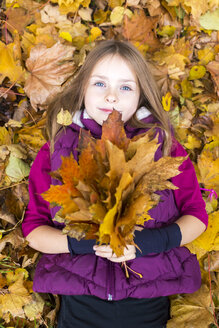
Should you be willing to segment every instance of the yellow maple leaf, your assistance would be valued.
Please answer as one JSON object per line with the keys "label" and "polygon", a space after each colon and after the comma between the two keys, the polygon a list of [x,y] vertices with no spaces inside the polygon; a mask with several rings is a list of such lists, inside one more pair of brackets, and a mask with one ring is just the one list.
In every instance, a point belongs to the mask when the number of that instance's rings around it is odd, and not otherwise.
{"label": "yellow maple leaf", "polygon": [[184,143],[184,145],[187,149],[191,149],[200,148],[202,144],[200,140],[200,139],[197,138],[193,135],[188,135],[188,138],[186,143]]}
{"label": "yellow maple leaf", "polygon": [[209,46],[206,46],[205,48],[198,50],[197,55],[198,53],[198,58],[200,62],[201,65],[206,65],[211,61],[213,61],[215,57],[215,53],[213,48]]}
{"label": "yellow maple leaf", "polygon": [[102,32],[100,28],[96,27],[92,27],[90,31],[90,35],[87,37],[86,41],[88,42],[92,42],[102,35]]}
{"label": "yellow maple leaf", "polygon": [[219,193],[219,158],[214,158],[212,151],[203,149],[202,154],[198,156],[198,161],[197,161],[199,172],[198,176],[199,180],[199,182],[204,184],[206,189],[214,189],[218,195]]}
{"label": "yellow maple leaf", "polygon": [[43,308],[44,308],[45,302],[43,299],[40,295],[41,294],[33,293],[31,296],[31,301],[27,304],[25,304],[24,308],[24,312],[26,316],[30,321],[39,320],[42,318]]}
{"label": "yellow maple leaf", "polygon": [[184,5],[191,8],[191,13],[195,20],[196,19],[197,19],[208,10],[210,9],[208,1],[204,0],[199,0],[197,4],[197,1],[195,0],[183,0]]}
{"label": "yellow maple leaf", "polygon": [[165,96],[162,97],[162,101],[163,109],[166,111],[170,111],[171,103],[172,96],[170,92],[167,92]]}
{"label": "yellow maple leaf", "polygon": [[0,127],[0,145],[6,145],[11,144],[12,140],[11,142],[11,137],[12,137],[9,132],[5,127]]}
{"label": "yellow maple leaf", "polygon": [[189,79],[185,79],[179,84],[181,84],[182,92],[183,99],[184,98],[191,98],[193,93],[193,86],[191,82],[189,81],[187,80]]}
{"label": "yellow maple leaf", "polygon": [[100,24],[104,23],[107,19],[107,18],[110,14],[112,12],[108,11],[105,11],[101,9],[95,11],[93,17],[94,15],[94,21],[96,24]]}
{"label": "yellow maple leaf", "polygon": [[4,295],[0,295],[0,300],[2,316],[3,318],[8,315],[8,311],[14,317],[18,317],[25,318],[23,307],[31,302],[31,296],[28,291],[24,286],[24,281],[23,275],[18,275],[18,276],[15,282],[8,287],[8,293]]}
{"label": "yellow maple leaf", "polygon": [[9,78],[11,82],[20,82],[18,83],[24,82],[25,76],[25,71],[21,66],[20,62],[14,60],[14,51],[13,49],[15,45],[14,43],[11,43],[7,45],[0,41],[0,82],[1,84],[5,77]]}
{"label": "yellow maple leaf", "polygon": [[40,149],[45,143],[46,141],[43,135],[42,130],[44,128],[45,124],[45,118],[43,118],[36,124],[28,126],[23,128],[18,131],[18,140],[27,144],[32,148],[36,149]]}
{"label": "yellow maple leaf", "polygon": [[219,249],[219,219],[218,221],[219,215],[219,211],[218,211],[211,213],[209,216],[209,222],[207,230],[191,243],[187,244],[186,247],[188,247],[192,252],[192,248],[193,244],[196,248],[200,248],[206,252],[212,251],[213,250],[218,251]]}
{"label": "yellow maple leaf", "polygon": [[200,289],[196,292],[192,294],[186,294],[183,296],[178,295],[175,299],[171,301],[171,318],[167,324],[167,328],[189,328],[194,327],[205,328],[214,323],[214,317],[212,313],[211,300],[209,288],[205,285],[202,285]]}
{"label": "yellow maple leaf", "polygon": [[110,8],[114,8],[118,6],[122,6],[125,1],[126,0],[109,0],[108,3],[108,4]]}
{"label": "yellow maple leaf", "polygon": [[173,67],[173,65],[178,68],[181,70],[179,71],[184,71],[186,63],[189,63],[189,58],[179,53],[176,53],[175,49],[173,45],[170,46],[167,46],[165,47],[161,50],[154,53],[153,59],[161,65],[165,64],[169,67]]}
{"label": "yellow maple leaf", "polygon": [[122,254],[123,254],[123,249],[119,251],[120,247],[118,247],[117,242],[115,245],[111,239],[111,236],[115,234],[114,227],[114,223],[116,214],[122,210],[120,208],[122,204],[122,194],[127,187],[133,182],[133,178],[131,176],[128,172],[124,172],[122,176],[119,184],[116,190],[115,196],[116,200],[116,202],[114,206],[108,211],[103,220],[103,222],[100,226],[99,233],[99,237],[100,243],[104,243],[107,239],[111,241],[110,245],[113,250],[117,255],[118,256]]}
{"label": "yellow maple leaf", "polygon": [[59,5],[59,9],[61,14],[67,14],[71,12],[74,13],[79,9],[80,5],[82,5],[84,7],[88,7],[90,3],[90,0],[52,0],[52,2],[60,4]]}

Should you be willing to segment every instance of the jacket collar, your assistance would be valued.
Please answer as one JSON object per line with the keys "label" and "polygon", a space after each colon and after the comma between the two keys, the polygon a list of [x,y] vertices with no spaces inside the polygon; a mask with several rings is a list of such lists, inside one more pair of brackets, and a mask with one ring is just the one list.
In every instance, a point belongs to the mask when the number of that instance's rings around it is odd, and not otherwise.
{"label": "jacket collar", "polygon": [[[77,131],[78,131],[82,128],[86,128],[85,129],[90,131],[94,138],[101,138],[102,132],[102,126],[100,125],[89,116],[85,108],[83,111],[79,110],[74,113],[73,118],[73,122],[70,126]],[[145,123],[150,123],[154,122],[154,119],[149,110],[145,107],[142,107],[137,110],[136,115],[137,118]],[[138,132],[142,132],[142,128],[137,128],[132,126],[127,122],[124,126],[127,136],[131,138],[132,137]]]}

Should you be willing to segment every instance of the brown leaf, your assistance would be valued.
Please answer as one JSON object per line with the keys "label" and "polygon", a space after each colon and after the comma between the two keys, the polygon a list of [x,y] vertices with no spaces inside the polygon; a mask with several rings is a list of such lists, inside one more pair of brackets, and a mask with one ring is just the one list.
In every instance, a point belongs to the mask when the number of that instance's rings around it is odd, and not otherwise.
{"label": "brown leaf", "polygon": [[179,296],[171,302],[171,320],[168,321],[167,328],[189,328],[194,327],[205,328],[214,323],[214,317],[212,313],[210,293],[209,289],[206,285],[202,285],[200,289],[196,292],[192,294],[188,294],[183,297]]}
{"label": "brown leaf", "polygon": [[32,19],[33,19],[25,9],[20,7],[18,8],[14,8],[10,7],[6,12],[8,18],[7,21],[7,29],[13,34],[14,34],[16,29],[17,31],[20,35],[24,33],[24,28],[31,23]]}
{"label": "brown leaf", "polygon": [[14,225],[16,224],[15,216],[11,213],[7,212],[4,212],[1,208],[0,213],[0,219],[1,219],[10,223]]}
{"label": "brown leaf", "polygon": [[212,78],[215,84],[215,89],[217,93],[218,97],[219,95],[219,61],[213,61],[209,62],[206,66],[207,70],[211,73]]}
{"label": "brown leaf", "polygon": [[214,252],[208,253],[208,257],[204,260],[204,270],[208,272],[208,271],[212,271],[219,272],[219,251]]}
{"label": "brown leaf", "polygon": [[127,137],[124,128],[122,120],[121,121],[122,114],[115,110],[114,109],[110,116],[110,119],[103,122],[102,129],[102,136],[101,140],[104,141],[108,140],[119,148],[124,150],[125,152],[130,142],[130,141]]}
{"label": "brown leaf", "polygon": [[69,77],[73,75],[75,66],[72,60],[75,48],[70,46],[63,45],[60,43],[56,43],[55,45],[47,49],[46,45],[39,44],[32,48],[30,53],[30,57],[26,60],[26,67],[30,73],[26,81],[24,89],[26,93],[30,99],[32,107],[36,109],[38,105],[48,105],[54,96],[62,90],[62,85]]}
{"label": "brown leaf", "polygon": [[17,228],[17,229],[9,233],[4,237],[0,240],[0,252],[5,248],[6,244],[7,243],[8,243],[12,244],[15,249],[21,247],[19,246],[25,245],[25,240],[23,236],[20,228]]}
{"label": "brown leaf", "polygon": [[159,16],[152,17],[148,16],[147,17],[142,9],[137,9],[139,10],[135,10],[134,14],[130,20],[126,15],[124,19],[123,30],[123,35],[124,37],[132,42],[136,42],[137,41],[141,43],[142,44],[147,44],[149,47],[149,51],[152,51],[160,47],[160,43],[158,39],[156,37],[153,30],[156,26],[159,20]]}

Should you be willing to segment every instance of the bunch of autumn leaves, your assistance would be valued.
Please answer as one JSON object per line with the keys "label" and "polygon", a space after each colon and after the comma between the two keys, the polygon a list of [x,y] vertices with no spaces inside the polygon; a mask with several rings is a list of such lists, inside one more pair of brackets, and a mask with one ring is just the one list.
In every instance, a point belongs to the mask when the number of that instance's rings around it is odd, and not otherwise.
{"label": "bunch of autumn leaves", "polygon": [[88,239],[96,239],[98,243],[110,245],[117,257],[123,255],[124,247],[129,244],[134,244],[134,232],[137,225],[144,225],[145,221],[151,219],[148,211],[159,203],[159,197],[155,192],[159,190],[170,189],[178,189],[168,180],[181,172],[177,169],[186,158],[182,157],[173,158],[165,156],[154,162],[154,156],[159,146],[157,137],[153,138],[154,133],[150,130],[130,140],[126,135],[120,113],[114,110],[102,126],[102,139],[94,139],[87,130],[81,129],[78,146],[80,153],[78,162],[71,156],[62,158],[62,163],[59,169],[51,173],[52,177],[61,181],[61,185],[51,185],[49,190],[42,195],[53,206],[61,206],[55,218],[58,222],[65,222],[64,233],[79,240],[83,238]]}

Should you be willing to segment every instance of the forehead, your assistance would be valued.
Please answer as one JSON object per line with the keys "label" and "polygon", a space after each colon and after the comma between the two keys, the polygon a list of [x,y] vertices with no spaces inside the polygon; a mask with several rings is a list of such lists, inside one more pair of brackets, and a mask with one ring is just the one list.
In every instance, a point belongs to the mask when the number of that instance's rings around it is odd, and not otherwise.
{"label": "forehead", "polygon": [[103,58],[97,62],[97,63],[94,67],[91,73],[91,77],[95,75],[103,75],[110,78],[122,77],[124,79],[129,79],[137,81],[137,78],[131,65],[120,56],[116,54],[112,54],[114,55],[108,55]]}

